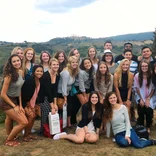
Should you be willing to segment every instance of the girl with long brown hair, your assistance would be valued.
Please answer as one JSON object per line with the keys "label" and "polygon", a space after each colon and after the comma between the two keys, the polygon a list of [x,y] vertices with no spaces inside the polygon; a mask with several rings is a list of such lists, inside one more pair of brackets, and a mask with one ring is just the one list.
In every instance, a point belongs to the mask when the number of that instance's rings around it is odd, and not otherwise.
{"label": "girl with long brown hair", "polygon": [[[27,126],[28,122],[28,121],[25,115],[24,110],[22,106],[21,93],[21,88],[24,82],[22,75],[23,75],[23,71],[19,69],[21,69],[21,61],[20,57],[16,54],[14,54],[10,56],[4,68],[4,73],[3,71],[4,79],[1,92],[0,105],[0,109],[2,109],[6,114],[5,124],[6,130],[8,136],[4,144],[8,146],[12,146],[14,147],[20,145],[20,143],[16,140],[16,136]],[[17,125],[15,126],[13,126],[13,121],[17,121]]]}
{"label": "girl with long brown hair", "polygon": [[108,122],[108,124],[112,126],[112,128],[115,138],[117,144],[121,147],[125,147],[132,146],[136,148],[143,148],[147,146],[156,145],[156,140],[144,140],[139,138],[136,133],[134,129],[131,127],[128,113],[127,109],[124,105],[117,103],[117,97],[116,93],[112,92],[110,92],[106,94],[106,97],[104,103],[104,110],[103,115],[104,119]]}
{"label": "girl with long brown hair", "polygon": [[142,60],[139,65],[139,72],[135,75],[134,80],[134,87],[136,95],[136,99],[138,106],[138,119],[137,123],[141,125],[144,125],[144,116],[146,116],[146,126],[149,133],[150,133],[150,127],[152,123],[153,115],[153,110],[155,107],[155,105],[153,101],[154,88],[154,84],[152,82],[152,73],[150,65],[146,60]]}

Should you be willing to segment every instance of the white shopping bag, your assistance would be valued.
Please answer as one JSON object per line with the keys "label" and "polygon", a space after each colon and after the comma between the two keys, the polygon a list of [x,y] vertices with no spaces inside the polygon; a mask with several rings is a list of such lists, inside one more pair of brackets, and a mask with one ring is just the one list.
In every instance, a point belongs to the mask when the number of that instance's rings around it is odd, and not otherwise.
{"label": "white shopping bag", "polygon": [[63,107],[63,128],[67,127],[67,104],[64,104]]}
{"label": "white shopping bag", "polygon": [[58,113],[52,114],[50,111],[48,116],[49,120],[49,124],[50,134],[53,135],[59,133],[60,133],[60,125],[59,114]]}

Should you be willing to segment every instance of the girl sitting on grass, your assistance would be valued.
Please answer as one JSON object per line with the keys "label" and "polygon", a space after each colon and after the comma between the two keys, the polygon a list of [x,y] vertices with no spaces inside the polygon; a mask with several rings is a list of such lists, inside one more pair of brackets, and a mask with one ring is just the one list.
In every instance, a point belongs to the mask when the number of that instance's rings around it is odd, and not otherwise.
{"label": "girl sitting on grass", "polygon": [[102,117],[102,104],[100,103],[100,99],[98,94],[95,90],[95,92],[91,92],[89,97],[89,101],[85,104],[82,107],[82,119],[79,123],[76,129],[76,130],[75,134],[66,134],[65,132],[58,134],[56,134],[53,138],[54,140],[63,139],[67,139],[79,144],[85,142],[83,141],[90,143],[96,143],[99,138],[99,129],[101,125]]}
{"label": "girl sitting on grass", "polygon": [[110,92],[106,94],[106,95],[104,103],[104,119],[110,123],[112,127],[112,128],[115,138],[117,144],[122,147],[127,147],[131,145],[132,146],[136,148],[143,148],[147,146],[156,145],[156,140],[147,140],[139,139],[134,129],[131,127],[128,112],[126,106],[122,104],[118,104],[117,101],[117,96],[114,92]]}

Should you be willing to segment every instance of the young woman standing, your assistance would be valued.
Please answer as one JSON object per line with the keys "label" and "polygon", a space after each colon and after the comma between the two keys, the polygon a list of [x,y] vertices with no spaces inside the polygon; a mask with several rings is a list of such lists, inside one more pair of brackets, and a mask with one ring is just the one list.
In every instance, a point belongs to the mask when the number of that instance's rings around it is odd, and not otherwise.
{"label": "young woman standing", "polygon": [[97,91],[99,95],[100,99],[100,101],[102,104],[105,98],[106,93],[112,91],[113,89],[113,76],[114,75],[110,74],[108,67],[105,62],[101,61],[99,64],[98,68],[96,72],[96,75],[94,77],[94,87],[95,91]]}
{"label": "young woman standing", "polygon": [[155,90],[154,86],[152,82],[152,72],[150,66],[150,64],[145,60],[144,60],[140,62],[139,67],[139,72],[135,75],[134,80],[134,87],[136,95],[136,100],[138,104],[138,119],[137,123],[141,125],[144,125],[144,116],[146,116],[146,126],[149,133],[150,133],[150,127],[152,123],[153,115],[153,110],[155,107],[155,103],[154,105],[153,98],[154,90]]}
{"label": "young woman standing", "polygon": [[77,76],[79,70],[78,65],[78,60],[75,56],[71,56],[70,58],[69,56],[67,67],[63,69],[63,70],[60,74],[60,79],[58,87],[58,96],[59,98],[63,98],[64,100],[62,104],[62,105],[67,104],[67,115],[68,117],[67,122],[67,126],[70,127],[71,127],[71,118],[72,108],[73,110],[72,105],[73,105],[72,96],[71,98],[70,93],[72,86],[73,85],[75,81],[75,77]]}
{"label": "young woman standing", "polygon": [[[6,131],[8,136],[4,144],[8,146],[18,146],[20,143],[15,139],[17,135],[18,134],[27,126],[28,122],[28,121],[25,115],[24,110],[22,106],[21,93],[21,88],[24,82],[23,77],[22,78],[23,72],[20,70],[21,66],[21,61],[20,57],[16,54],[14,54],[10,56],[4,68],[4,79],[1,92],[0,104],[0,108],[7,114],[5,122]],[[13,121],[17,121],[17,125],[13,127]]]}
{"label": "young woman standing", "polygon": [[49,112],[52,112],[52,114],[55,114],[58,109],[57,104],[57,91],[59,79],[58,71],[59,67],[59,63],[57,59],[53,58],[52,57],[49,63],[50,69],[44,73],[41,79],[41,88],[39,96],[40,105],[41,109],[41,123],[40,134],[43,135],[44,130],[43,125],[48,123],[48,116]]}
{"label": "young woman standing", "polygon": [[128,109],[129,115],[131,115],[132,115],[132,113],[130,114],[131,102],[132,87],[133,81],[133,75],[129,70],[129,65],[130,67],[129,60],[127,59],[123,59],[120,63],[114,74],[114,85],[115,91],[117,95],[119,101],[117,101],[121,104],[125,104]]}
{"label": "young woman standing", "polygon": [[88,102],[89,93],[91,92],[91,85],[93,81],[93,77],[95,73],[94,70],[94,66],[93,68],[92,62],[90,58],[84,58],[82,61],[80,66],[80,70],[78,76],[78,81],[75,82],[75,86],[77,90],[78,91],[77,96],[81,104],[82,105],[87,102]]}

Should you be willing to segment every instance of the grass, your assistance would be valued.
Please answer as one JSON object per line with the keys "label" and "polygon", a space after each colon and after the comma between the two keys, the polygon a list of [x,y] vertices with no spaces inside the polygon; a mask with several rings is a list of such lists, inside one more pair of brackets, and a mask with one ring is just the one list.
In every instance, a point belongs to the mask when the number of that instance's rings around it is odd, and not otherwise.
{"label": "grass", "polygon": [[[150,155],[151,156],[156,156],[155,151],[156,147],[152,146],[147,147],[142,149],[136,149],[132,147],[125,148],[121,148],[115,143],[113,143],[111,137],[110,139],[106,138],[103,134],[100,135],[100,139],[97,143],[93,144],[84,143],[80,145],[81,144],[76,144],[71,142],[67,140],[61,140],[55,141],[51,139],[47,138],[39,137],[39,139],[32,142],[27,143],[20,140],[21,141],[21,145],[17,147],[9,147],[2,145],[5,140],[7,136],[5,131],[4,124],[0,124],[0,156],[18,156],[16,155],[23,156],[50,156],[48,155],[57,156],[72,156],[70,155],[79,156],[124,156],[122,155],[131,156],[133,155],[138,156],[146,156]],[[155,112],[154,121],[153,125],[151,129],[151,138],[156,138],[156,110]],[[40,124],[39,120],[35,121],[34,129],[38,129]],[[70,133],[74,133],[74,129],[73,129],[68,132]]]}

